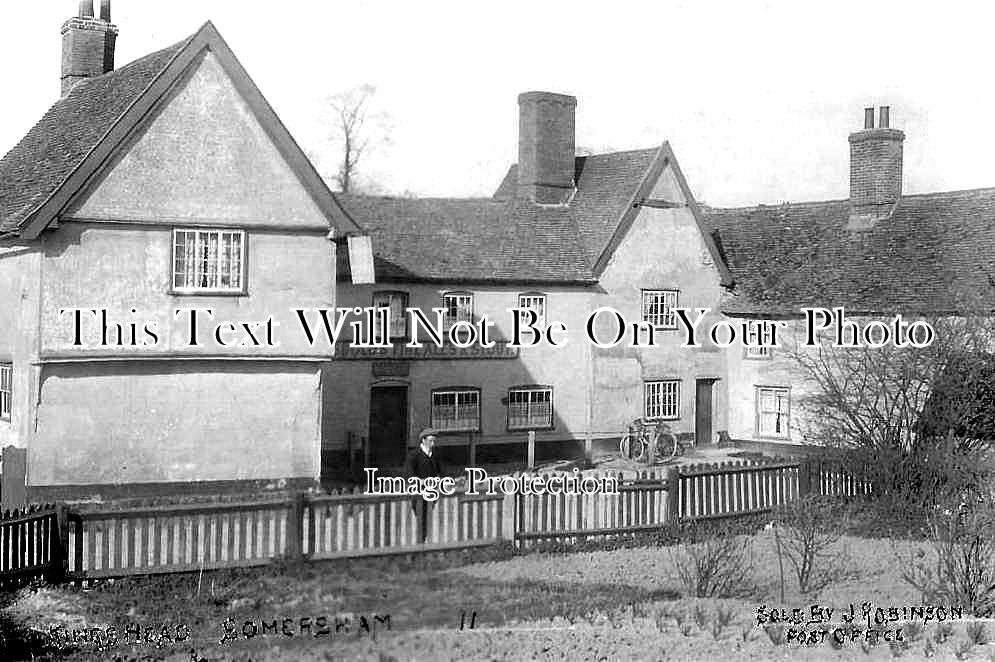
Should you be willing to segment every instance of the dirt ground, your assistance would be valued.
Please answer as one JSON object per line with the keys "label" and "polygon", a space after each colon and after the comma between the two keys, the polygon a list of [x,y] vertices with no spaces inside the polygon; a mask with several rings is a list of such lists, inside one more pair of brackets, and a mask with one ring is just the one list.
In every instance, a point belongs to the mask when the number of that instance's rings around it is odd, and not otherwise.
{"label": "dirt ground", "polygon": [[[25,588],[4,611],[7,622],[34,636],[34,650],[7,646],[14,659],[103,660],[372,660],[729,660],[964,659],[995,660],[995,645],[967,645],[966,620],[953,621],[953,631],[945,636],[937,621],[918,628],[901,622],[882,624],[881,630],[905,629],[905,641],[873,646],[857,641],[834,647],[831,632],[840,626],[838,615],[831,619],[829,640],[812,646],[784,642],[785,629],[758,627],[758,608],[800,608],[808,616],[813,605],[840,611],[854,604],[859,615],[863,602],[886,608],[922,603],[901,575],[902,561],[920,544],[846,536],[830,550],[839,567],[830,585],[817,595],[799,595],[787,567],[785,597],[780,599],[780,573],[770,530],[742,537],[754,561],[746,599],[696,599],[680,597],[684,589],[673,565],[674,548],[648,547],[559,554],[468,553],[460,556],[285,565],[256,569],[119,581],[82,591],[64,587]],[[92,641],[59,650],[47,633],[60,624],[66,630],[115,627],[122,633],[117,646],[103,651]],[[128,629],[142,628],[143,643],[122,644]],[[988,623],[985,635],[995,637],[995,626]],[[816,632],[822,625],[799,626]],[[320,635],[323,615],[327,633]],[[177,642],[179,625],[186,628]]]}

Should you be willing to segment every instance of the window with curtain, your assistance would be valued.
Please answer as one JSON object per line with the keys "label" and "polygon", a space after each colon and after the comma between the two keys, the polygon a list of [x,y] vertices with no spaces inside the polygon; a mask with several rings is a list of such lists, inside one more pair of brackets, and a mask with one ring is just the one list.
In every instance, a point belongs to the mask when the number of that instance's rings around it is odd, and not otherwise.
{"label": "window with curtain", "polygon": [[240,292],[244,290],[244,255],[245,241],[244,232],[240,230],[211,230],[175,229],[174,233],[173,252],[173,289],[178,292]]}

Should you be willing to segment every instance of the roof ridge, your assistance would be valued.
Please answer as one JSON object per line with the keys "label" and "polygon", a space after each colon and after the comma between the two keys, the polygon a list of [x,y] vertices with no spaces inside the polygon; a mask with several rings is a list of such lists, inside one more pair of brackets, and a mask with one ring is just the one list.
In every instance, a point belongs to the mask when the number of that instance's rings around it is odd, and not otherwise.
{"label": "roof ridge", "polygon": [[902,194],[901,199],[910,198],[918,198],[938,196],[949,195],[961,195],[974,193],[987,192],[995,194],[995,186],[991,187],[982,187],[967,189],[958,189],[947,191],[936,191],[923,193],[907,194]]}
{"label": "roof ridge", "polygon": [[442,202],[485,202],[491,204],[500,205],[505,204],[505,200],[496,200],[492,197],[487,196],[469,197],[443,196],[414,196],[392,195],[375,195],[356,193],[350,193],[334,192],[335,196],[357,199],[409,201],[416,202],[420,201],[431,202],[435,201]]}
{"label": "roof ridge", "polygon": [[698,203],[705,213],[720,212],[740,212],[766,210],[788,207],[794,208],[803,207],[811,207],[835,204],[841,204],[850,202],[848,197],[843,199],[835,199],[812,201],[773,203],[772,204],[760,203],[754,205],[749,205],[729,207],[721,207]]}
{"label": "roof ridge", "polygon": [[592,154],[581,154],[575,155],[575,158],[582,158],[602,156],[608,156],[630,154],[640,152],[655,152],[659,149],[660,145],[658,144],[652,147],[642,148],[637,148],[596,153]]}
{"label": "roof ridge", "polygon": [[[655,152],[659,149],[659,145],[651,147],[627,149],[625,150],[618,150],[588,154],[575,154],[574,159],[621,155],[639,153],[648,153]],[[515,168],[518,166],[518,162],[516,161],[509,164],[508,169]]]}
{"label": "roof ridge", "polygon": [[[801,208],[836,204],[849,203],[849,198],[838,199],[776,203],[770,204],[760,203],[753,205],[726,207],[707,205],[700,205],[706,213],[719,212],[741,213],[743,212],[775,209],[781,207]],[[946,191],[936,191],[921,193],[903,193],[899,201],[910,198],[925,198],[958,195],[964,195],[982,193],[988,193],[995,194],[995,186],[991,187],[982,187],[966,189],[958,189]]]}

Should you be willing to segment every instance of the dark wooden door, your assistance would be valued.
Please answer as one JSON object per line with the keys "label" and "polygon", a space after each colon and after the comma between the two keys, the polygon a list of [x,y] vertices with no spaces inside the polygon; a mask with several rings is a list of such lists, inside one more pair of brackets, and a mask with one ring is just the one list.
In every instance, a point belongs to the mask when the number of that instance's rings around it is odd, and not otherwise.
{"label": "dark wooden door", "polygon": [[695,445],[710,444],[712,440],[712,396],[714,379],[698,379],[696,383],[695,418]]}
{"label": "dark wooden door", "polygon": [[370,461],[374,467],[395,467],[403,465],[407,442],[407,387],[401,386],[371,388],[369,429]]}

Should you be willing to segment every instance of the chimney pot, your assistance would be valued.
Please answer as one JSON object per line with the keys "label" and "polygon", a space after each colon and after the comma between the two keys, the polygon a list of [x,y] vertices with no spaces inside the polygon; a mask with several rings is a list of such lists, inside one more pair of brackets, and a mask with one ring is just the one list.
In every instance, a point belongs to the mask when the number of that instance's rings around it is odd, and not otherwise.
{"label": "chimney pot", "polygon": [[874,129],[874,107],[870,107],[865,109],[864,124],[864,129]]}
{"label": "chimney pot", "polygon": [[889,127],[889,106],[880,106],[879,111],[879,127],[873,128],[874,108],[865,108],[865,129],[850,134],[850,195],[851,215],[872,218],[886,216],[890,213],[892,205],[900,199],[902,191],[902,177],[904,132]]}
{"label": "chimney pot", "polygon": [[78,83],[86,79],[104,74],[113,70],[117,27],[110,23],[110,0],[101,0],[100,9],[100,19],[93,16],[93,0],[81,0],[79,7],[79,16],[71,18],[62,25],[62,56],[61,79],[62,96],[66,95]]}

